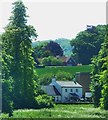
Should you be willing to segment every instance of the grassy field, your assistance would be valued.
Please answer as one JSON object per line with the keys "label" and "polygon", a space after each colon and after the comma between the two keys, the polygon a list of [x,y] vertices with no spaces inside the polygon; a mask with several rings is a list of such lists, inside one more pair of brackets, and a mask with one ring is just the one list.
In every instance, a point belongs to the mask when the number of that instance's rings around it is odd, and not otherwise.
{"label": "grassy field", "polygon": [[[53,108],[48,109],[44,108],[45,109],[41,109],[33,110],[35,109],[26,110],[28,109],[22,110],[15,110],[13,113],[13,117],[11,118],[108,118],[108,111],[102,110],[99,108],[94,108],[92,104],[80,104],[68,105],[58,104],[60,105],[55,105],[55,107]],[[2,118],[6,118],[7,116],[6,114],[2,114]]]}
{"label": "grassy field", "polygon": [[37,74],[40,75],[50,73],[56,74],[58,71],[63,71],[71,73],[73,75],[77,72],[91,72],[92,68],[92,66],[90,65],[84,65],[80,66],[65,66],[59,67],[55,66],[51,67],[40,68],[36,68]]}

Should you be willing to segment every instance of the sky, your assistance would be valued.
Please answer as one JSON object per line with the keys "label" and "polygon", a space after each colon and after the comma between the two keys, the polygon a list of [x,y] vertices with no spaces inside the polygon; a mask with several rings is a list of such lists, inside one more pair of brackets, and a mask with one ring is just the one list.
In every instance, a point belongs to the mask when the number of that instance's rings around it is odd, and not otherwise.
{"label": "sky", "polygon": [[[53,40],[58,38],[62,38],[73,39],[78,33],[78,32],[82,31],[86,29],[86,25],[96,25],[94,26],[101,24],[101,25],[106,24],[106,1],[104,0],[94,1],[92,0],[87,2],[87,0],[86,1],[80,1],[76,0],[76,2],[72,0],[73,1],[67,0],[66,1],[60,0],[49,0],[51,1],[45,0],[23,0],[24,3],[27,8],[27,13],[29,16],[28,20],[28,24],[33,25],[36,30],[38,37],[37,39],[38,41],[43,40],[47,40],[51,39]],[[4,28],[7,25],[9,21],[8,20],[11,15],[12,7],[12,3],[16,0],[1,0],[0,3],[0,11],[2,11],[0,17],[0,33],[4,31],[3,27]]]}

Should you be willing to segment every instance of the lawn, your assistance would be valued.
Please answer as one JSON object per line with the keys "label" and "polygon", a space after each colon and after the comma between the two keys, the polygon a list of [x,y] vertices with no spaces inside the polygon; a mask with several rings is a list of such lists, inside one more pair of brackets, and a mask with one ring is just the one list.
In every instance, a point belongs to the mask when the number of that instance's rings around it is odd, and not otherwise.
{"label": "lawn", "polygon": [[92,66],[90,65],[83,65],[81,66],[63,66],[59,67],[55,66],[49,67],[46,66],[45,68],[36,68],[37,74],[40,75],[50,73],[56,74],[58,71],[63,71],[71,73],[73,75],[77,72],[91,72],[92,68]]}
{"label": "lawn", "polygon": [[[28,110],[28,109],[23,110],[25,109],[21,110],[15,110],[13,113],[13,117],[11,118],[108,118],[108,111],[102,110],[99,108],[94,108],[92,104],[75,104],[71,105],[67,104],[68,105],[58,104],[60,105],[55,105],[55,107],[54,108],[46,109],[47,108],[41,109],[32,109]],[[6,118],[7,116],[6,114],[2,114],[2,118]]]}

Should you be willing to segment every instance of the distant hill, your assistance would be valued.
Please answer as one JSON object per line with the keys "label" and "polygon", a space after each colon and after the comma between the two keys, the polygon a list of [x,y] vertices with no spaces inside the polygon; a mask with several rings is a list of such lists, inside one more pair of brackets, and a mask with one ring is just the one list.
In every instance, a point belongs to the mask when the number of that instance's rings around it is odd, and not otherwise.
{"label": "distant hill", "polygon": [[68,39],[62,38],[58,38],[60,39],[56,39],[55,42],[56,42],[60,45],[64,52],[64,55],[67,56],[71,56],[72,50],[72,48],[70,44],[70,40]]}
{"label": "distant hill", "polygon": [[62,38],[60,38],[55,40],[51,40],[37,41],[32,43],[33,48],[34,47],[42,44],[46,42],[54,41],[58,43],[61,47],[63,50],[65,56],[71,56],[72,50],[72,48],[70,44],[70,40],[68,39]]}

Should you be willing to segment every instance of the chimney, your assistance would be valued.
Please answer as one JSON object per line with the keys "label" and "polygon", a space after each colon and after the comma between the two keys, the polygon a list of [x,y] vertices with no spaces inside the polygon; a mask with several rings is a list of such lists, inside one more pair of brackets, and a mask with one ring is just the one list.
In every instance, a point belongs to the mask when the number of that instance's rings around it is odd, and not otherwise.
{"label": "chimney", "polygon": [[56,80],[55,74],[52,79],[52,83],[57,81]]}
{"label": "chimney", "polygon": [[52,79],[52,82],[56,82],[56,78],[54,76]]}
{"label": "chimney", "polygon": [[76,76],[74,74],[73,82],[76,84]]}

